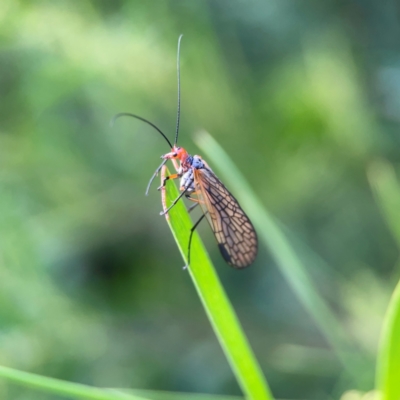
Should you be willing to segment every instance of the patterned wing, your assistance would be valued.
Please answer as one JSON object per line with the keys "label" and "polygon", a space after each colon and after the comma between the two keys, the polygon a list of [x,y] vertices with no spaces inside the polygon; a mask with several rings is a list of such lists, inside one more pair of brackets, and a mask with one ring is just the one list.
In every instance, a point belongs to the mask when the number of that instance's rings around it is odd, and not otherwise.
{"label": "patterned wing", "polygon": [[194,179],[201,206],[210,224],[218,243],[221,254],[228,264],[236,268],[243,268],[249,266],[256,258],[258,247],[258,242],[255,230],[249,219],[233,196],[216,176],[209,167],[208,168],[194,169]]}

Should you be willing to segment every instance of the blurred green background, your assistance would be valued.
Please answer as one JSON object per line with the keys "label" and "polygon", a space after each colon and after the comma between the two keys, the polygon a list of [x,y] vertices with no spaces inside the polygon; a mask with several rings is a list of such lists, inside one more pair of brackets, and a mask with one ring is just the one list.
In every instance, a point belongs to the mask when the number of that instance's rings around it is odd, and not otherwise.
{"label": "blurred green background", "polygon": [[[132,119],[120,119],[112,130],[108,124],[115,112],[133,112],[151,120],[173,139],[176,115],[176,46],[179,33],[184,33],[181,54],[182,103],[180,144],[193,153],[199,153],[192,139],[201,128],[211,133],[230,155],[271,214],[281,223],[293,247],[311,274],[320,293],[333,308],[361,358],[358,387],[338,361],[325,340],[284,279],[267,249],[261,246],[256,264],[244,271],[234,271],[223,262],[208,225],[199,229],[275,396],[290,399],[338,399],[347,389],[373,389],[376,352],[383,315],[399,273],[399,191],[395,174],[399,164],[400,50],[398,43],[400,7],[396,2],[350,1],[329,0],[324,2],[288,0],[254,1],[23,1],[1,0],[0,11],[0,364],[63,379],[99,386],[214,393],[240,395],[240,391],[200,303],[163,217],[159,217],[160,196],[154,184],[147,198],[144,194],[147,182],[169,147],[151,127]],[[15,387],[0,380],[1,399],[54,399],[59,398]],[[207,160],[213,168],[219,160]]]}

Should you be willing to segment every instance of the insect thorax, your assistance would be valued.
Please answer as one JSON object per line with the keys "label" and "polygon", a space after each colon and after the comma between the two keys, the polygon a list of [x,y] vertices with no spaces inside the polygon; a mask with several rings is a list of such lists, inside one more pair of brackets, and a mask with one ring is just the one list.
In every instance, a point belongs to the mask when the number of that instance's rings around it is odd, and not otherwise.
{"label": "insect thorax", "polygon": [[194,190],[195,190],[194,178],[193,174],[193,170],[194,169],[190,168],[185,172],[184,172],[181,178],[180,182],[180,186],[181,188],[185,188],[190,192]]}
{"label": "insect thorax", "polygon": [[188,155],[187,160],[186,158],[185,162],[183,166],[183,169],[186,170],[191,168],[196,169],[200,169],[204,168],[205,165],[201,157],[197,155],[194,156]]}
{"label": "insect thorax", "polygon": [[193,168],[197,169],[201,169],[205,167],[205,165],[201,157],[197,155],[196,154],[193,158],[192,165]]}
{"label": "insect thorax", "polygon": [[181,166],[183,172],[180,183],[180,186],[185,188],[189,191],[195,190],[194,176],[193,169],[201,169],[205,167],[205,165],[201,157],[196,155],[194,156],[189,155],[185,161]]}

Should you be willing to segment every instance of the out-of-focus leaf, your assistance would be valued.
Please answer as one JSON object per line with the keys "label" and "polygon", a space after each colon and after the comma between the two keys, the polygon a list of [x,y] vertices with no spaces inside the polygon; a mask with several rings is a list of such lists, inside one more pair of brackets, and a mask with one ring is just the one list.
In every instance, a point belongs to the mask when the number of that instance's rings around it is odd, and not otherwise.
{"label": "out-of-focus leaf", "polygon": [[306,269],[292,248],[279,226],[269,214],[232,161],[218,143],[207,133],[203,131],[196,136],[196,143],[210,159],[216,161],[216,165],[225,181],[233,191],[254,223],[260,237],[275,259],[283,274],[306,309],[314,319],[320,329],[355,382],[358,380],[357,366],[349,356],[349,352],[352,348],[350,341],[343,330],[339,321],[314,286]]}

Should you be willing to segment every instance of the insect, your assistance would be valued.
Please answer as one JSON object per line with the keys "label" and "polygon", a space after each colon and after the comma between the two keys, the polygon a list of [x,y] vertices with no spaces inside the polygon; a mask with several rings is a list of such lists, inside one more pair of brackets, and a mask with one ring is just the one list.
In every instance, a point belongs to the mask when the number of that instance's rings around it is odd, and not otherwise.
{"label": "insect", "polygon": [[164,216],[183,196],[195,203],[189,208],[189,212],[200,204],[203,214],[193,226],[190,231],[188,246],[188,265],[190,265],[190,252],[193,233],[203,219],[207,219],[216,238],[221,255],[228,264],[235,268],[244,268],[250,265],[256,258],[258,247],[257,235],[251,222],[235,198],[218,178],[206,162],[198,155],[191,156],[184,148],[177,146],[178,139],[180,118],[180,47],[182,35],[178,38],[177,65],[178,89],[177,120],[175,138],[173,146],[167,137],[156,125],[144,118],[132,113],[120,113],[114,116],[113,121],[122,116],[129,116],[140,120],[151,126],[161,134],[171,148],[170,152],[160,156],[163,160],[150,179],[146,191],[146,196],[153,181],[168,160],[171,160],[177,172],[162,179],[162,183],[158,190],[162,189],[168,180],[175,179],[180,179],[180,194],[167,209],[159,214]]}

